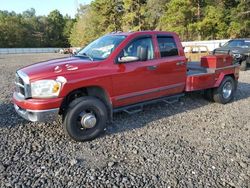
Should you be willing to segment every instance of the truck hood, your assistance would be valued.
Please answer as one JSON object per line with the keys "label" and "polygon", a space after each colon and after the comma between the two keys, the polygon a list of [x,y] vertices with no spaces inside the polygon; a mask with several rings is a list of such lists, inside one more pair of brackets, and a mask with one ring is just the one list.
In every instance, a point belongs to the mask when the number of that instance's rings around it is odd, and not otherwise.
{"label": "truck hood", "polygon": [[21,69],[21,71],[28,75],[30,79],[31,80],[35,80],[47,78],[61,75],[70,74],[71,74],[76,71],[80,71],[88,69],[94,67],[98,66],[98,62],[94,62],[87,60],[89,59],[85,59],[78,57],[69,57],[67,58],[61,58],[37,63],[27,66]]}

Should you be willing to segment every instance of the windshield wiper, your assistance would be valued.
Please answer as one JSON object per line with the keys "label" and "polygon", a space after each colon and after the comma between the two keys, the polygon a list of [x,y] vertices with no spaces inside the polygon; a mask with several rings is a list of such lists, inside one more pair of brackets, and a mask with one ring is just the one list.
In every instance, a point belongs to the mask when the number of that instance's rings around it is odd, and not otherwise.
{"label": "windshield wiper", "polygon": [[82,56],[87,57],[92,61],[94,61],[93,57],[92,57],[86,53],[80,53],[82,54],[77,54],[78,56]]}

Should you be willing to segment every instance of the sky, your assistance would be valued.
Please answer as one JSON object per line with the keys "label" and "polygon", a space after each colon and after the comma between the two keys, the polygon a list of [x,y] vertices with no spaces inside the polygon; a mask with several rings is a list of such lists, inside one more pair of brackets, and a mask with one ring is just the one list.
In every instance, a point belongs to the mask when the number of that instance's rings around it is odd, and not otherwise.
{"label": "sky", "polygon": [[47,15],[53,10],[57,9],[64,15],[68,14],[72,17],[74,17],[76,13],[77,8],[79,4],[88,4],[92,1],[90,0],[0,0],[0,10],[14,11],[17,13],[21,13],[26,10],[32,8],[36,9],[36,15]]}

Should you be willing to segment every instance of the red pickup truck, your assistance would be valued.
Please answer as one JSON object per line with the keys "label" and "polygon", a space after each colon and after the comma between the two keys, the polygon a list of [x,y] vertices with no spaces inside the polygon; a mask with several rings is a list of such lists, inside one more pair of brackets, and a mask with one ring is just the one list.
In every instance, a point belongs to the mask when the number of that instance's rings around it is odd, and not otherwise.
{"label": "red pickup truck", "polygon": [[202,57],[200,62],[187,62],[179,37],[175,33],[169,32],[147,31],[122,33],[124,32],[112,33],[101,37],[80,50],[75,56],[47,61],[38,63],[22,68],[16,72],[16,90],[13,95],[14,106],[18,114],[24,118],[31,121],[49,121],[54,118],[59,114],[63,119],[63,125],[68,135],[76,141],[81,141],[90,140],[98,136],[105,128],[107,121],[112,121],[113,112],[124,111],[131,114],[142,109],[143,105],[159,101],[169,101],[177,99],[186,92],[199,90],[203,90],[206,98],[210,100],[224,104],[229,102],[233,99],[237,86],[237,82],[239,75],[239,64],[232,64],[232,58],[227,55],[211,55]]}

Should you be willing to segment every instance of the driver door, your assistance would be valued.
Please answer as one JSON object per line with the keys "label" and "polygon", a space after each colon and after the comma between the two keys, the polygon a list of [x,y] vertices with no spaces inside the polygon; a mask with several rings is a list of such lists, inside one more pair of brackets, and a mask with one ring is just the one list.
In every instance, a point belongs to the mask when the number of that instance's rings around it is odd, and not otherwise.
{"label": "driver door", "polygon": [[[124,48],[120,53],[118,59],[124,57],[128,57],[134,60],[126,62],[117,63],[117,73],[113,75],[112,79],[114,91],[114,96],[112,100],[114,107],[123,106],[134,103],[147,100],[155,97],[155,93],[152,91],[159,86],[159,76],[157,76],[157,72],[155,71],[158,65],[158,61],[155,58],[153,40],[151,36],[149,37],[142,37],[135,39]],[[138,59],[139,55],[140,48],[146,48],[147,52],[147,57],[145,61]]]}

